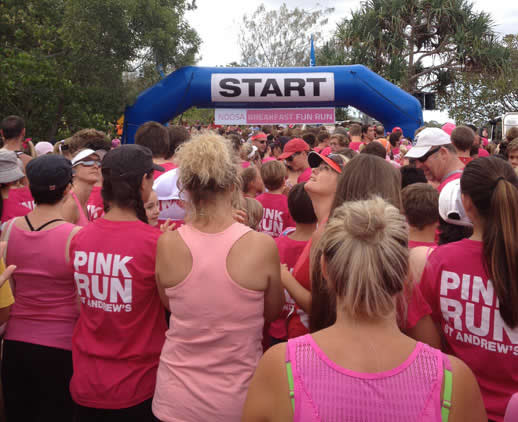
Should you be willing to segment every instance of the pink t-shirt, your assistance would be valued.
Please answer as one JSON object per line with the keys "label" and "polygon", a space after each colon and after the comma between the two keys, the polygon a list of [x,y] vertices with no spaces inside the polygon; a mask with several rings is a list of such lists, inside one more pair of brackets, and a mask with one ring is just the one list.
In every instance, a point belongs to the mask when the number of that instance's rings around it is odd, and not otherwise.
{"label": "pink t-shirt", "polygon": [[7,265],[17,265],[17,269],[11,280],[15,302],[11,309],[5,335],[6,339],[19,341],[68,350],[72,350],[72,333],[79,314],[79,310],[72,270],[65,262],[65,248],[70,233],[76,226],[69,223],[64,223],[46,230],[36,231],[25,231],[13,225],[9,237],[6,261]]}
{"label": "pink t-shirt", "polygon": [[482,242],[466,239],[437,247],[428,259],[419,287],[432,309],[432,318],[441,325],[443,334],[451,352],[465,362],[475,374],[480,387],[489,419],[502,422],[507,403],[513,393],[517,392],[518,380],[518,327],[512,329],[505,324],[499,312],[497,296],[492,283],[484,269],[483,246]]}
{"label": "pink t-shirt", "polygon": [[94,186],[92,189],[91,194],[88,200],[87,205],[89,220],[92,221],[100,217],[104,214],[104,203],[101,194],[102,186]]}
{"label": "pink t-shirt", "polygon": [[[281,264],[286,264],[291,273],[298,259],[305,247],[308,241],[297,241],[290,238],[289,235],[281,235],[275,239],[276,244],[279,252],[280,260]],[[297,317],[294,315],[295,309],[295,303],[294,301],[286,290],[284,290],[285,296],[285,304],[279,318],[270,324],[269,330],[269,334],[276,339],[286,339],[288,334],[287,327],[287,320],[291,317]]]}
{"label": "pink t-shirt", "polygon": [[155,180],[161,175],[170,170],[177,168],[177,166],[173,163],[169,162],[165,162],[167,163],[163,163],[159,165],[164,168],[165,171],[163,172],[156,170],[154,171],[153,178]]}
{"label": "pink t-shirt", "polygon": [[364,142],[358,142],[354,141],[356,142],[351,142],[350,141],[349,148],[355,151],[359,151],[360,147],[363,143]]}
{"label": "pink t-shirt", "polygon": [[486,157],[490,156],[490,155],[488,151],[481,147],[480,149],[479,147],[478,156],[481,157]]}
{"label": "pink t-shirt", "polygon": [[8,198],[3,200],[3,208],[1,216],[1,224],[15,217],[27,215],[35,206],[33,198],[28,187],[22,187],[20,188],[11,188],[8,194]]}
{"label": "pink t-shirt", "polygon": [[74,371],[70,386],[71,395],[75,402],[86,407],[117,409],[134,406],[152,397],[155,386],[157,367],[166,329],[164,309],[160,301],[155,279],[155,263],[156,245],[161,232],[140,221],[111,221],[99,218],[78,232],[71,242],[70,249],[71,264],[81,303],[81,311],[72,340],[73,361]]}
{"label": "pink t-shirt", "polygon": [[274,194],[267,192],[255,197],[262,205],[264,210],[263,214],[263,218],[260,223],[258,231],[266,233],[275,238],[279,236],[283,231],[289,227],[294,227],[295,223],[292,218],[289,212],[287,198],[284,194]]}
{"label": "pink t-shirt", "polygon": [[309,167],[303,171],[299,176],[297,180],[297,183],[301,183],[306,182],[310,179],[312,173],[312,169],[313,168]]}

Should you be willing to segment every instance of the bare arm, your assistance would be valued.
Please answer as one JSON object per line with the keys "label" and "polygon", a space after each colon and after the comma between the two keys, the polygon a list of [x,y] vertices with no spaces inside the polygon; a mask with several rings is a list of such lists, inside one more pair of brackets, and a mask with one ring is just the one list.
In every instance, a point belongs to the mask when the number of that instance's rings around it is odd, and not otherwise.
{"label": "bare arm", "polygon": [[286,351],[286,344],[280,344],[269,349],[261,359],[250,384],[247,395],[243,411],[242,422],[264,422],[287,421],[293,420],[293,413],[289,399],[289,393],[288,382],[284,360]]}
{"label": "bare arm", "polygon": [[11,306],[6,306],[8,307],[0,308],[0,325],[1,325],[7,322],[9,318]]}
{"label": "bare arm", "polygon": [[286,265],[283,264],[281,270],[281,280],[284,287],[299,307],[307,313],[309,313],[311,309],[312,299],[311,292],[304,288],[293,276],[288,270]]}
{"label": "bare arm", "polygon": [[277,247],[273,239],[268,237],[265,245],[267,256],[267,261],[270,267],[268,285],[264,294],[264,316],[266,321],[271,322],[276,320],[280,314],[284,305],[284,294],[281,282],[280,265],[280,260]]}
{"label": "bare arm", "polygon": [[459,359],[452,356],[448,356],[452,367],[453,382],[452,393],[452,402],[449,422],[460,422],[464,421],[477,422],[486,422],[488,420],[481,393],[476,379],[470,368],[463,362]]}

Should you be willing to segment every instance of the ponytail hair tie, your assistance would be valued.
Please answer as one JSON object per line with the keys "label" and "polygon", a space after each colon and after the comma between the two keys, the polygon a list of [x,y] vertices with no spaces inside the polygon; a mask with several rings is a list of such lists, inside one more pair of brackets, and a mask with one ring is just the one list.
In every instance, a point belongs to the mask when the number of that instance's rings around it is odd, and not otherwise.
{"label": "ponytail hair tie", "polygon": [[494,190],[498,185],[498,183],[502,180],[506,181],[505,177],[501,176],[499,176],[494,183],[493,188]]}

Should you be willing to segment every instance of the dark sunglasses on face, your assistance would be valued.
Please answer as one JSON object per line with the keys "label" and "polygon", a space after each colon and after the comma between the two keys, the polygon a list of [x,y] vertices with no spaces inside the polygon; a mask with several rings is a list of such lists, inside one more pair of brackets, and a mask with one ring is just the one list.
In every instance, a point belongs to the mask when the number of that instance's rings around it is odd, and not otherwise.
{"label": "dark sunglasses on face", "polygon": [[300,153],[301,155],[301,152],[297,152],[292,155],[286,158],[287,163],[288,162],[292,162],[295,156],[299,155]]}
{"label": "dark sunglasses on face", "polygon": [[431,156],[437,152],[441,149],[441,146],[437,146],[439,147],[434,148],[429,151],[424,155],[416,160],[420,161],[419,162],[423,163]]}
{"label": "dark sunglasses on face", "polygon": [[96,165],[99,167],[101,167],[101,161],[97,160],[86,160],[84,161],[79,161],[75,164],[78,165],[80,164],[87,167],[90,167]]}

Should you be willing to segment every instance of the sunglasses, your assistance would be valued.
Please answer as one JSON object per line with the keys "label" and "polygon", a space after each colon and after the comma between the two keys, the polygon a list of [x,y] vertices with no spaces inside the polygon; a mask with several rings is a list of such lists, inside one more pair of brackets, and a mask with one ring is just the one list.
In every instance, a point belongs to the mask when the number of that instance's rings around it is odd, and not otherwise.
{"label": "sunglasses", "polygon": [[78,165],[80,164],[87,167],[91,167],[95,165],[96,165],[99,167],[101,167],[101,161],[97,160],[84,160],[86,161],[81,160],[74,164]]}
{"label": "sunglasses", "polygon": [[437,147],[432,149],[426,153],[426,154],[419,158],[417,160],[422,163],[426,162],[428,158],[437,152],[441,149],[441,145]]}
{"label": "sunglasses", "polygon": [[287,163],[288,162],[292,162],[295,156],[302,154],[300,153],[302,152],[297,152],[292,155],[286,158]]}

